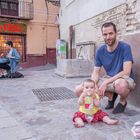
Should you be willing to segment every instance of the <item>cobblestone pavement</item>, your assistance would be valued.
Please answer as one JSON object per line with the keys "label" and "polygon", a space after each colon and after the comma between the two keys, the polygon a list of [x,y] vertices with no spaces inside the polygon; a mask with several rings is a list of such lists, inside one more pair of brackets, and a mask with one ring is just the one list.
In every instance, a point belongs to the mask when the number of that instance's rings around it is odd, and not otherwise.
{"label": "cobblestone pavement", "polygon": [[[39,89],[61,87],[65,87],[73,91],[76,84],[79,84],[84,78],[67,78],[61,77],[55,74],[54,71],[55,66],[49,65],[45,65],[47,66],[38,67],[27,69],[21,71],[25,77],[17,79],[6,79],[0,80],[1,85],[0,94],[0,140],[94,140],[136,140],[131,133],[131,129],[134,123],[135,122],[140,120],[140,111],[137,107],[132,106],[128,103],[126,110],[123,114],[113,115],[110,110],[110,117],[119,119],[120,123],[118,125],[112,126],[107,125],[101,122],[91,125],[86,125],[82,128],[75,128],[73,125],[71,120],[74,112],[78,110],[77,98],[66,99],[60,100],[60,99],[48,101],[40,101],[37,97],[33,92],[33,90]],[[101,107],[102,105],[103,110],[107,102],[106,97],[102,102]]]}

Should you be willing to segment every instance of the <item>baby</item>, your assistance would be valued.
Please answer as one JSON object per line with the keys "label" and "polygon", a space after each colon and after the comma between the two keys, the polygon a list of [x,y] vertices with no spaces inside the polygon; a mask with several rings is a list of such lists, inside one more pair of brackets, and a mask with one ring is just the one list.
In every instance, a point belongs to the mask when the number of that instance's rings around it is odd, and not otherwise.
{"label": "baby", "polygon": [[110,119],[107,113],[102,111],[99,106],[100,106],[100,99],[98,95],[95,91],[95,82],[93,80],[89,79],[88,79],[83,82],[83,92],[80,96],[78,102],[78,103],[80,106],[79,111],[74,114],[73,119],[73,120],[75,127],[82,127],[84,126],[84,122],[86,122],[90,124],[95,122],[102,121],[106,123],[106,124],[113,125],[118,123],[118,120],[112,119]]}

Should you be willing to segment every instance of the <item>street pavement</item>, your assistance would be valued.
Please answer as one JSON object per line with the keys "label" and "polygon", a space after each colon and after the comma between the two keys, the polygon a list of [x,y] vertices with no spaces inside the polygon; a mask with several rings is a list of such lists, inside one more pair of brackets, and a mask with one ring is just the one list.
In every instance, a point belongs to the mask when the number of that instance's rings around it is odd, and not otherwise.
{"label": "street pavement", "polygon": [[[111,118],[115,118],[119,120],[119,125],[108,125],[102,122],[99,122],[91,125],[87,124],[82,128],[76,128],[73,126],[72,119],[73,113],[78,110],[77,98],[65,99],[61,100],[41,101],[37,98],[37,96],[33,93],[33,89],[39,89],[61,87],[65,87],[73,91],[75,86],[85,79],[90,77],[86,77],[68,78],[62,77],[54,73],[56,67],[48,64],[49,65],[19,70],[24,74],[24,78],[14,79],[0,79],[0,86],[1,84],[0,93],[0,140],[94,140],[135,140],[131,132],[131,128],[135,122],[140,120],[140,109],[133,106],[128,103],[128,105],[124,113],[115,115],[110,112],[113,110],[107,111]],[[107,102],[107,98],[104,98],[101,103],[101,106],[103,110]]]}

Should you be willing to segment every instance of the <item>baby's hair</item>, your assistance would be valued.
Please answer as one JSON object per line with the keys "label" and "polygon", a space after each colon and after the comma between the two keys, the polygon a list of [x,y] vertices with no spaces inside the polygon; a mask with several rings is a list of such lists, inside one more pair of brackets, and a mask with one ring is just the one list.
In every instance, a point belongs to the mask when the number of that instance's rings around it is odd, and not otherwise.
{"label": "baby's hair", "polygon": [[85,82],[90,82],[94,84],[95,87],[95,81],[91,79],[87,79],[83,81],[83,86]]}

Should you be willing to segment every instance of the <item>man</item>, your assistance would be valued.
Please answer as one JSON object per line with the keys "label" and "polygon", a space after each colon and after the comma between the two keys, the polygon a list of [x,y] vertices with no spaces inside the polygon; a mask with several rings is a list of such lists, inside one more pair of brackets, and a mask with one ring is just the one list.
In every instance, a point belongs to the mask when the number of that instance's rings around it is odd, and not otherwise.
{"label": "man", "polygon": [[[8,50],[8,54],[5,56],[1,56],[0,61],[0,68],[5,68],[6,69],[8,74],[7,77],[11,76],[15,74],[17,67],[18,62],[19,64],[20,56],[17,50],[15,50],[17,49],[13,47],[13,42],[12,41],[8,41],[4,44],[6,45],[6,49]],[[9,64],[10,68],[8,66]]]}
{"label": "man", "polygon": [[[111,109],[114,107],[114,103],[117,97],[117,95],[120,95],[120,100],[116,107],[114,109],[112,113],[116,114],[124,112],[124,111],[126,107],[127,103],[126,99],[131,90],[133,90],[135,86],[135,83],[133,79],[134,77],[132,70],[132,66],[133,60],[131,49],[129,45],[123,42],[116,39],[117,35],[117,30],[115,24],[111,22],[108,22],[103,24],[101,29],[105,44],[98,48],[95,59],[95,65],[91,78],[95,81],[98,86],[100,94],[108,96],[108,104],[105,109]],[[100,73],[102,65],[105,70],[106,74],[103,78],[100,78]],[[82,88],[78,87],[76,89],[77,96],[81,92]]]}

